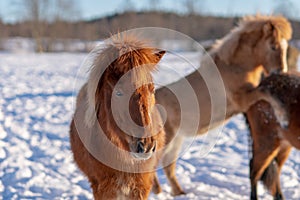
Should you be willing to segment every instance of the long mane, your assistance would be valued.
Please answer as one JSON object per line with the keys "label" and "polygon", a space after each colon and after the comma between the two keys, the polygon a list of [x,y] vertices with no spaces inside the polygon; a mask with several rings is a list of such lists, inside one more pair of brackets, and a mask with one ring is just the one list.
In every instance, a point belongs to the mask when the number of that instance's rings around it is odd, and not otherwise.
{"label": "long mane", "polygon": [[[101,78],[105,72],[110,73],[122,75],[129,71],[129,70],[133,70],[134,76],[132,82],[143,81],[149,81],[149,79],[153,80],[152,79],[150,72],[155,69],[155,64],[157,63],[156,58],[154,55],[154,49],[150,46],[148,41],[139,39],[136,36],[123,34],[117,34],[116,36],[112,36],[110,39],[106,40],[104,45],[95,49],[91,55],[93,60],[91,66],[89,78],[87,84],[87,109],[85,117],[85,122],[88,127],[92,126],[96,119],[95,108],[96,101],[95,96],[96,91],[99,86],[99,82]],[[145,66],[142,68],[138,67],[140,66]],[[134,70],[138,68],[140,70]]]}
{"label": "long mane", "polygon": [[243,18],[239,21],[238,26],[232,29],[231,32],[221,39],[216,41],[211,50],[211,53],[216,52],[221,56],[226,63],[229,63],[229,59],[233,56],[239,44],[241,37],[245,34],[251,33],[256,31],[263,33],[263,32],[267,25],[271,26],[272,31],[276,32],[278,34],[283,38],[290,41],[292,34],[292,30],[291,25],[285,17],[279,16],[269,16],[257,15],[255,16],[247,16]]}

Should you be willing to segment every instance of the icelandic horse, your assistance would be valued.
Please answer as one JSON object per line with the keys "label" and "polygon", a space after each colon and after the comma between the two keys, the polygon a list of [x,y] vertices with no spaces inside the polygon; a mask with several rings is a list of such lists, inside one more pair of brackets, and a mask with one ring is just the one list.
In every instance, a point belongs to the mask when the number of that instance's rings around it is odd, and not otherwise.
{"label": "icelandic horse", "polygon": [[97,50],[93,53],[94,57],[87,83],[83,85],[77,97],[75,113],[70,126],[70,142],[75,162],[79,168],[87,177],[90,183],[95,199],[137,199],[146,200],[151,190],[156,167],[164,144],[165,136],[159,112],[155,106],[154,85],[151,73],[166,51],[160,51],[148,45],[146,41],[141,40],[131,35],[125,35],[120,33],[106,42],[104,47]]}
{"label": "icelandic horse", "polygon": [[[277,16],[259,16],[250,16],[243,18],[235,28],[221,40],[217,41],[207,55],[202,59],[200,68],[194,72],[176,82],[161,88],[156,91],[156,101],[165,108],[167,115],[167,119],[165,124],[166,140],[166,150],[162,159],[165,173],[171,186],[173,195],[185,194],[177,180],[175,171],[176,163],[182,144],[184,138],[204,134],[212,128],[219,126],[232,116],[239,113],[247,111],[251,105],[260,100],[266,100],[275,108],[276,116],[285,116],[284,111],[279,102],[271,98],[269,94],[264,93],[257,88],[260,82],[262,73],[267,75],[273,73],[277,73],[281,71],[287,71],[286,53],[288,41],[291,37],[292,31],[290,24],[285,17]],[[196,133],[192,133],[188,130],[178,131],[180,123],[180,116],[182,111],[176,97],[168,88],[179,88],[187,80],[196,94],[201,117]],[[209,64],[209,58],[213,60],[223,80],[226,96],[226,103],[224,107],[218,107],[213,111],[211,106],[213,106],[208,87],[218,89],[216,85],[214,87],[213,77],[209,77],[210,83],[206,82],[203,77],[199,77],[199,71],[209,74],[212,66]],[[156,193],[162,192],[156,176],[153,191]],[[219,116],[216,116],[211,123],[212,112],[216,112],[220,110]],[[193,115],[198,113],[189,112],[190,120],[193,120]]]}

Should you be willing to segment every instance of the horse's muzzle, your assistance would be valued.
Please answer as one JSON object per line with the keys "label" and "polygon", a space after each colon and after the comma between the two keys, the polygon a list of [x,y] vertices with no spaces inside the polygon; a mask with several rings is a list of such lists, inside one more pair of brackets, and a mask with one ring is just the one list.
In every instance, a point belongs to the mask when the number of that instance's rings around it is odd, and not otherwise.
{"label": "horse's muzzle", "polygon": [[143,140],[138,140],[136,143],[134,150],[131,148],[131,155],[135,158],[141,160],[146,160],[150,158],[156,150],[156,145],[157,145],[156,141],[155,141],[150,144],[145,143]]}

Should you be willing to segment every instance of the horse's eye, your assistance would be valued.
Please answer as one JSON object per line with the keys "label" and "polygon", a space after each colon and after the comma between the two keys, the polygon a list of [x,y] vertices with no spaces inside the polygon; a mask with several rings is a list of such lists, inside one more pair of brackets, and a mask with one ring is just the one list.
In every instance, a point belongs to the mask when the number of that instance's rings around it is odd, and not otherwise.
{"label": "horse's eye", "polygon": [[121,91],[116,91],[115,95],[116,93],[116,96],[120,97],[124,95],[123,94]]}
{"label": "horse's eye", "polygon": [[279,46],[274,44],[272,46],[271,44],[271,49],[274,51],[278,50],[278,48]]}

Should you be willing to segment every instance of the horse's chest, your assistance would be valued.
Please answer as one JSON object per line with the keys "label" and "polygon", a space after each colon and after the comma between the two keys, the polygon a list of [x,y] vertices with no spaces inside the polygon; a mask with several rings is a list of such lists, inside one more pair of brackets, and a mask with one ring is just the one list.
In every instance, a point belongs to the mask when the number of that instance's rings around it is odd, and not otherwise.
{"label": "horse's chest", "polygon": [[120,176],[117,180],[117,186],[116,186],[118,189],[117,195],[117,199],[121,199],[120,200],[124,199],[128,199],[128,196],[132,196],[130,194],[136,186],[134,179]]}
{"label": "horse's chest", "polygon": [[124,200],[128,199],[128,198],[130,195],[130,188],[125,186],[123,187],[121,187],[117,194],[117,198],[115,199],[120,200]]}
{"label": "horse's chest", "polygon": [[130,193],[131,189],[129,185],[123,184],[120,188],[120,193],[126,196],[128,196]]}

